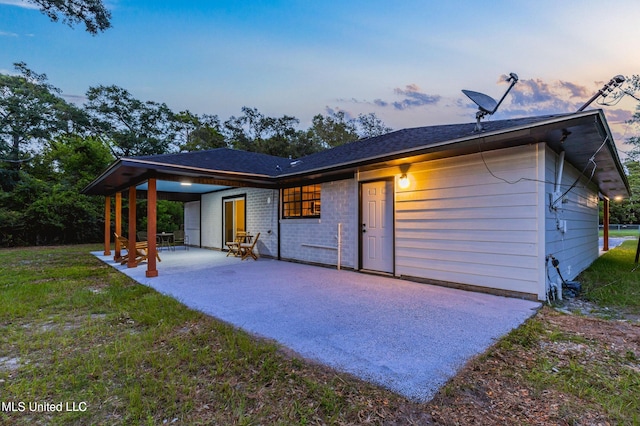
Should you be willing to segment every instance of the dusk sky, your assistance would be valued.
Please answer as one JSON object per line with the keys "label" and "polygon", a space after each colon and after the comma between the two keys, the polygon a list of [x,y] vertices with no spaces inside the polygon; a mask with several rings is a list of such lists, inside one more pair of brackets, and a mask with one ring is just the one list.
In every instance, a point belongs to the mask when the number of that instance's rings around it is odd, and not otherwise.
{"label": "dusk sky", "polygon": [[[23,61],[34,71],[47,74],[50,83],[60,88],[67,99],[81,104],[88,87],[115,84],[128,90],[138,99],[166,103],[174,112],[186,109],[199,114],[216,114],[224,121],[232,115],[240,115],[242,106],[254,107],[267,116],[291,115],[300,119],[300,128],[308,127],[314,114],[343,110],[352,117],[373,112],[393,129],[475,121],[475,107],[461,92],[461,88],[483,92],[499,100],[508,86],[502,79],[512,71],[521,78],[498,112],[488,120],[575,111],[614,76],[640,74],[640,1],[564,0],[508,1],[345,1],[222,1],[106,0],[112,15],[112,28],[93,37],[80,24],[73,28],[51,21],[33,6],[20,0],[0,0],[0,73],[14,73],[13,63]],[[626,96],[618,105],[602,107],[619,144],[636,133],[624,121],[630,118],[638,102]]]}

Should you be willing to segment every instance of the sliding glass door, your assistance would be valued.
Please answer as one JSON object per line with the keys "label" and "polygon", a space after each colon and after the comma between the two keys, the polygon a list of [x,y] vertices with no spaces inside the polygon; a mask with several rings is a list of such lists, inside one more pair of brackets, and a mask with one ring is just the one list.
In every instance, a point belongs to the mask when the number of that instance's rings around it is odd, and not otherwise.
{"label": "sliding glass door", "polygon": [[244,196],[223,199],[223,238],[222,247],[226,248],[226,242],[233,241],[238,231],[239,232],[246,232],[246,205],[245,196]]}

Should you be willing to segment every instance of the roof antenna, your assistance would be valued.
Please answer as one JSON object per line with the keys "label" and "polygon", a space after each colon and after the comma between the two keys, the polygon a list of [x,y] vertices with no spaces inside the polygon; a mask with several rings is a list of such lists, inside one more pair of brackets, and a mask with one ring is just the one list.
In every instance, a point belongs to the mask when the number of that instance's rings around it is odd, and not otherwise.
{"label": "roof antenna", "polygon": [[582,106],[576,111],[578,112],[582,111],[600,96],[605,97],[610,93],[617,87],[621,85],[625,81],[625,77],[621,75],[615,76],[607,83]]}
{"label": "roof antenna", "polygon": [[462,90],[462,92],[474,102],[479,108],[476,114],[477,122],[474,131],[480,132],[484,130],[480,120],[487,115],[491,115],[495,113],[500,105],[514,85],[518,82],[518,76],[514,73],[510,73],[506,81],[511,83],[509,87],[500,100],[497,102],[491,97],[485,94],[478,92],[467,90]]}

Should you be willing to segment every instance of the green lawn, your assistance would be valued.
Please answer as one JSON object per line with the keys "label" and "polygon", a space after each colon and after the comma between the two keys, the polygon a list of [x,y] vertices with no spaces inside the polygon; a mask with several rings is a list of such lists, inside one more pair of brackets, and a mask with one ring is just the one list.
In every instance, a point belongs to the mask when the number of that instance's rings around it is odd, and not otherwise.
{"label": "green lawn", "polygon": [[[640,234],[640,232],[636,229],[619,229],[621,230],[614,229],[610,229],[609,232],[609,236],[612,237],[633,237],[637,239]],[[604,232],[605,231],[601,230],[599,232],[599,236],[603,238]]]}
{"label": "green lawn", "polygon": [[582,282],[584,293],[583,297],[602,306],[612,306],[625,308],[635,313],[640,313],[640,268],[634,272],[632,272],[636,266],[634,262],[638,243],[636,238],[625,242],[620,246],[606,253],[598,259],[576,279]]}
{"label": "green lawn", "polygon": [[[432,403],[414,403],[384,389],[298,357],[282,348],[192,310],[134,281],[89,254],[100,246],[70,246],[61,247],[2,249],[0,255],[0,424],[38,425],[137,424],[305,425],[310,424],[428,424],[429,418],[462,418],[471,413],[509,418],[514,412],[496,390],[513,386],[511,393],[529,389],[529,402],[544,412],[553,401],[548,401],[547,391],[576,402],[564,405],[558,419],[580,418],[584,406],[617,422],[636,421],[640,393],[638,375],[623,376],[617,373],[638,364],[639,350],[617,355],[606,345],[606,364],[578,361],[567,370],[557,361],[558,353],[549,352],[549,344],[561,339],[563,345],[586,344],[547,320],[545,315],[535,318],[496,344],[488,353],[470,363],[467,369],[477,376],[455,380]],[[598,259],[591,268],[580,276],[588,299],[637,311],[640,306],[639,271],[632,272],[636,241],[629,241]],[[474,408],[474,403],[496,397],[489,412]],[[595,392],[599,389],[615,389],[624,386],[621,398],[610,398],[612,392]],[[511,368],[526,358],[536,363],[514,372]],[[489,417],[483,417],[475,424],[487,424]],[[518,419],[529,419],[527,412],[521,412]],[[490,395],[484,384],[496,387]],[[446,420],[458,424],[470,424],[462,420]]]}
{"label": "green lawn", "polygon": [[[361,416],[379,420],[386,411],[403,404],[405,400],[388,391],[285,354],[274,344],[253,338],[246,333],[185,307],[178,302],[132,280],[88,254],[100,247],[71,246],[67,247],[12,249],[0,250],[0,320],[3,332],[0,341],[0,402],[14,402],[15,412],[6,405],[0,412],[0,424],[79,424],[161,424],[176,419],[182,424],[304,424],[312,422],[332,423],[339,420],[356,424]],[[31,412],[29,404],[63,402],[63,412]]]}

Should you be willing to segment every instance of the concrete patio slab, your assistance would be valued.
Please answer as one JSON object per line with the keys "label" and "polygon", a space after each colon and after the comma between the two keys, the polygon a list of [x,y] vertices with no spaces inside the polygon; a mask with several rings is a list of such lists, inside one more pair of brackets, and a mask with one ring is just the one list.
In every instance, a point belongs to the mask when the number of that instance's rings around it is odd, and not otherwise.
{"label": "concrete patio slab", "polygon": [[413,400],[427,401],[472,357],[483,352],[499,338],[520,325],[540,308],[541,303],[415,283],[397,279],[266,259],[241,261],[217,251],[194,249],[187,251],[180,248],[173,252],[161,251],[162,262],[158,264],[159,277],[145,278],[146,263],[130,269],[113,262],[112,256],[94,255],[141,283],[173,297],[186,305],[239,327],[247,331],[276,341],[305,357],[386,387]]}

